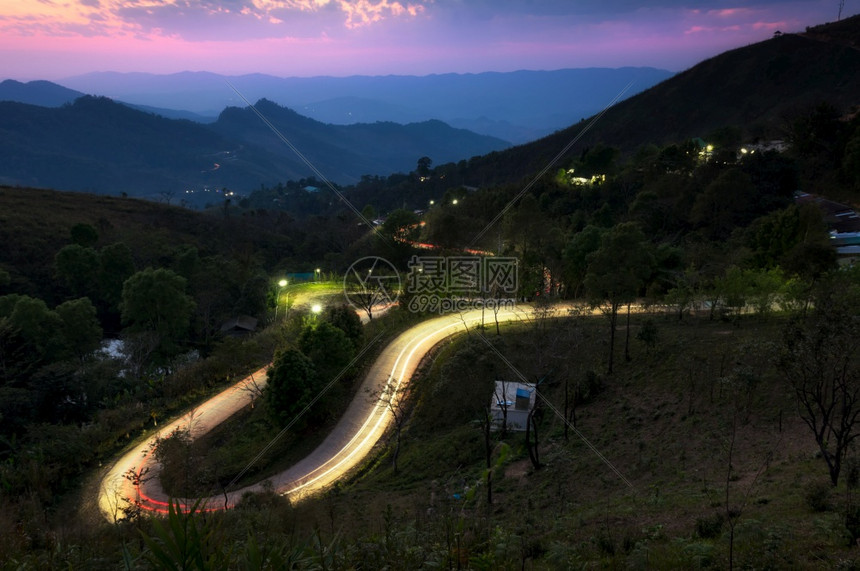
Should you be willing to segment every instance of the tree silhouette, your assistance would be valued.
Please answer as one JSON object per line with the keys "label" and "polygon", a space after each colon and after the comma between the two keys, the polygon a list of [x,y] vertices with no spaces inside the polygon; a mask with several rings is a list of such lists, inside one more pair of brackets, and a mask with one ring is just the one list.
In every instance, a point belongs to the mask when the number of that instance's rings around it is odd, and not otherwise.
{"label": "tree silhouette", "polygon": [[814,301],[814,311],[804,319],[793,322],[786,329],[784,335],[784,350],[780,365],[795,392],[799,415],[812,432],[827,466],[832,485],[837,486],[842,466],[850,445],[860,434],[860,367],[857,362],[858,340],[860,336],[860,323],[856,317],[860,311],[860,281],[856,280],[856,270],[854,281],[848,273],[831,278],[820,287]]}
{"label": "tree silhouette", "polygon": [[646,240],[644,235],[635,223],[622,223],[614,227],[602,237],[600,248],[588,257],[588,270],[584,282],[591,304],[602,309],[609,319],[610,325],[610,342],[607,373],[612,375],[615,337],[618,309],[622,304],[631,302],[643,287],[653,271],[654,259],[652,252],[653,248]]}
{"label": "tree silhouette", "polygon": [[159,342],[158,351],[160,357],[168,358],[177,352],[189,329],[191,317],[195,306],[193,299],[185,293],[187,280],[170,270],[148,268],[131,276],[124,284],[120,307],[123,321],[130,332],[152,332],[158,335]]}
{"label": "tree silhouette", "polygon": [[313,363],[299,350],[290,348],[277,355],[268,373],[268,381],[263,393],[269,415],[278,426],[284,426],[312,400],[319,389],[316,372],[313,367]]}

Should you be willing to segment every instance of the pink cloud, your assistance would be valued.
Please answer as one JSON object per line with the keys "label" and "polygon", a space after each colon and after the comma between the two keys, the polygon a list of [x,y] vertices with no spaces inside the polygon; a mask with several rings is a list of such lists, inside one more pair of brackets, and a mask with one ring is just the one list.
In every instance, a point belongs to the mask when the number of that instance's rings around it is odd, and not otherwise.
{"label": "pink cloud", "polygon": [[726,9],[714,10],[710,10],[706,12],[706,14],[718,17],[722,17],[725,18],[751,14],[754,12],[747,8],[728,8]]}
{"label": "pink cloud", "polygon": [[750,25],[754,30],[766,30],[773,31],[771,30],[789,29],[789,23],[785,21],[781,21],[777,22],[756,22]]}
{"label": "pink cloud", "polygon": [[347,13],[346,28],[356,28],[379,22],[389,16],[399,17],[406,15],[414,17],[424,12],[424,6],[419,4],[402,4],[396,1],[382,0],[366,0],[350,1],[340,0],[339,4],[342,11]]}

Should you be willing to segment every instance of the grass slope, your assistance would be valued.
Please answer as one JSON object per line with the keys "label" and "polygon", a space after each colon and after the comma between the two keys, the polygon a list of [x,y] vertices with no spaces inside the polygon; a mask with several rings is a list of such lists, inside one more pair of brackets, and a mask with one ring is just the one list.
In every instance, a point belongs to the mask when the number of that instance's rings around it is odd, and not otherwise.
{"label": "grass slope", "polygon": [[[420,395],[407,430],[397,473],[391,467],[388,448],[359,477],[320,500],[296,505],[296,521],[303,530],[325,530],[360,550],[374,540],[403,538],[408,534],[423,558],[486,568],[575,568],[588,565],[672,568],[728,567],[729,514],[734,525],[734,563],[739,566],[778,568],[831,568],[854,559],[844,525],[845,489],[829,490],[825,463],[817,458],[814,439],[796,415],[792,394],[774,364],[783,322],[749,317],[734,325],[722,322],[657,320],[660,342],[652,352],[631,337],[632,362],[623,362],[623,335],[617,347],[618,370],[612,378],[600,378],[602,392],[593,382],[590,401],[577,407],[577,428],[633,486],[629,487],[572,432],[565,442],[563,422],[547,410],[540,425],[542,469],[534,470],[527,457],[522,433],[493,443],[493,502],[487,504],[483,437],[475,422],[496,378],[513,380],[516,374],[472,334],[445,347],[420,382]],[[583,385],[588,372],[601,371],[606,348],[606,323],[602,318],[584,318],[556,323],[541,330],[534,324],[506,330],[491,341],[527,379],[547,377],[543,393],[561,408],[564,376]],[[642,321],[634,317],[633,336]]]}

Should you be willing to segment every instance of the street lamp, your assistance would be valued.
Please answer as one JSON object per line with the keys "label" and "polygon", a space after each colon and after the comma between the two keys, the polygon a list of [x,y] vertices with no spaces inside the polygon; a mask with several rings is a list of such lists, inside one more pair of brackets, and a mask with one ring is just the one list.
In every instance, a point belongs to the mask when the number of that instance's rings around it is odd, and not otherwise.
{"label": "street lamp", "polygon": [[315,271],[317,281],[321,281],[320,280],[321,271],[320,268],[316,268]]}
{"label": "street lamp", "polygon": [[282,290],[289,282],[285,279],[281,279],[278,283],[279,287],[276,302],[276,307],[275,320],[277,320],[278,311],[280,303],[280,299],[282,295]]}

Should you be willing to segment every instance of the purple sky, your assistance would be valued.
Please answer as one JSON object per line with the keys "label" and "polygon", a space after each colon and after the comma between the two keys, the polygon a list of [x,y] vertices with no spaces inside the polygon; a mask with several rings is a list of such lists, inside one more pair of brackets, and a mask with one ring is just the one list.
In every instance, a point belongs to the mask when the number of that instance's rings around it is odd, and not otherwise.
{"label": "purple sky", "polygon": [[[56,80],[91,71],[136,71],[160,73],[207,71],[233,75],[258,72],[281,76],[411,74],[554,69],[584,67],[652,66],[678,71],[725,50],[767,39],[777,30],[796,33],[809,26],[837,20],[839,0],[699,2],[691,0],[658,0],[642,4],[625,0],[7,0],[1,0],[0,15],[0,78]],[[842,12],[844,18],[860,12],[860,2],[848,0]]]}

